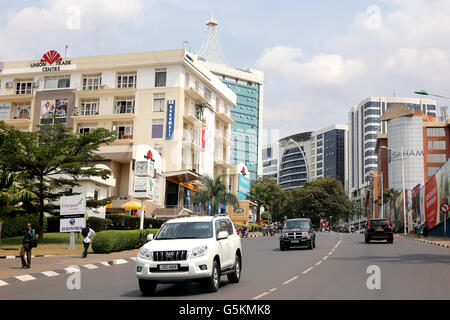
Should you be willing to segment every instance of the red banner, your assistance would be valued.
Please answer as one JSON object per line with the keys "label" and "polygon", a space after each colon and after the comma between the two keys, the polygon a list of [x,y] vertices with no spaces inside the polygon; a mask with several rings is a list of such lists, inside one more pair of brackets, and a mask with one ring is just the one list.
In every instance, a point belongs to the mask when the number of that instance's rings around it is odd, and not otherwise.
{"label": "red banner", "polygon": [[428,182],[425,187],[425,212],[426,222],[429,229],[433,228],[436,224],[438,211],[438,194],[437,189],[436,176],[433,176]]}
{"label": "red banner", "polygon": [[205,149],[205,143],[206,145],[205,140],[205,128],[202,128],[202,148]]}

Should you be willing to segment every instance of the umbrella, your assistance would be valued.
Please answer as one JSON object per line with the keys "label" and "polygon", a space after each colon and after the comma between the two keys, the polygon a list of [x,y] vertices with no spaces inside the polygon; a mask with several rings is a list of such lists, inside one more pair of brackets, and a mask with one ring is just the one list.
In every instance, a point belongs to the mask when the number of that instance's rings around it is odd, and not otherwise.
{"label": "umbrella", "polygon": [[112,208],[112,203],[108,204],[107,203],[106,208]]}
{"label": "umbrella", "polygon": [[[131,201],[122,205],[121,208],[126,209],[141,209],[141,203],[137,201]],[[146,207],[148,206],[144,206],[144,209],[148,208]]]}

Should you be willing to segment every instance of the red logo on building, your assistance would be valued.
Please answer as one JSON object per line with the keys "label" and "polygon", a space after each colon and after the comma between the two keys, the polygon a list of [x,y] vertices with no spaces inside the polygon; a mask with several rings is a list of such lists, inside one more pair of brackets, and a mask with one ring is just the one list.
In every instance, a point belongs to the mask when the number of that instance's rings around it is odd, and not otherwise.
{"label": "red logo on building", "polygon": [[246,175],[245,168],[246,167],[242,167],[241,173],[244,177]]}
{"label": "red logo on building", "polygon": [[51,50],[46,53],[45,53],[41,59],[41,62],[48,62],[51,66],[54,62],[58,61],[62,61],[62,58],[58,52],[54,50]]}
{"label": "red logo on building", "polygon": [[153,156],[151,151],[150,149],[147,153],[146,157],[145,155],[144,157],[147,159],[153,160]]}

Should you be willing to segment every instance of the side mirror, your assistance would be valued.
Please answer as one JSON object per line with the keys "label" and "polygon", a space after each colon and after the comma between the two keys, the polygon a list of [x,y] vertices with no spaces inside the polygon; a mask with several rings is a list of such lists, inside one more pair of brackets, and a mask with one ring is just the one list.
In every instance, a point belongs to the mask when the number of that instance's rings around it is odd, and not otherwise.
{"label": "side mirror", "polygon": [[219,232],[219,233],[217,237],[217,240],[227,239],[228,237],[228,232],[226,231],[223,231]]}
{"label": "side mirror", "polygon": [[154,237],[154,235],[152,234],[148,234],[147,237],[147,241],[152,241]]}

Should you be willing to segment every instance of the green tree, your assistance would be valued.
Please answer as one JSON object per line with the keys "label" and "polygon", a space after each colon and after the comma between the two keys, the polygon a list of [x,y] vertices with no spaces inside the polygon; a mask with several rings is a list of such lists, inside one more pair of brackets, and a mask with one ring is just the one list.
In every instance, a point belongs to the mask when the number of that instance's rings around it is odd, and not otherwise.
{"label": "green tree", "polygon": [[274,178],[268,177],[261,177],[254,181],[251,186],[249,199],[257,204],[257,216],[256,221],[260,221],[260,210],[263,205],[266,210],[270,211],[273,219],[278,220],[276,219],[279,215],[282,207],[282,201],[284,197],[283,191]]}
{"label": "green tree", "polygon": [[233,194],[227,191],[227,187],[223,182],[223,178],[227,176],[227,174],[222,174],[214,178],[207,176],[199,176],[199,180],[201,181],[203,185],[200,189],[194,196],[193,201],[195,205],[201,204],[206,211],[209,202],[211,205],[213,215],[218,212],[219,204],[230,204],[235,208],[239,208],[239,203],[237,197]]}
{"label": "green tree", "polygon": [[[26,132],[18,130],[0,121],[0,171],[12,172],[16,173],[21,185],[36,195],[36,201],[29,202],[23,206],[29,212],[39,212],[39,241],[43,239],[44,212],[51,214],[59,214],[59,207],[56,203],[61,196],[72,195],[72,188],[79,185],[78,179],[82,177],[99,176],[106,179],[112,171],[91,167],[86,164],[90,162],[102,159],[97,152],[100,146],[114,141],[114,132],[101,128],[85,134],[72,134],[70,129],[59,123],[53,126],[45,125],[40,126],[40,130],[32,132]],[[91,199],[87,202],[87,206],[96,207],[109,203],[111,198],[98,201]]]}

